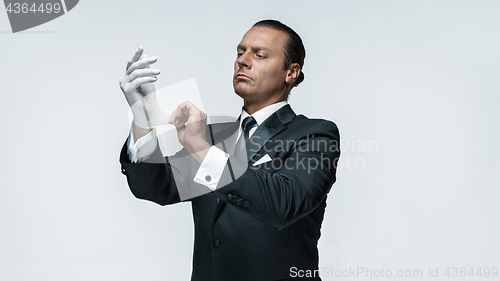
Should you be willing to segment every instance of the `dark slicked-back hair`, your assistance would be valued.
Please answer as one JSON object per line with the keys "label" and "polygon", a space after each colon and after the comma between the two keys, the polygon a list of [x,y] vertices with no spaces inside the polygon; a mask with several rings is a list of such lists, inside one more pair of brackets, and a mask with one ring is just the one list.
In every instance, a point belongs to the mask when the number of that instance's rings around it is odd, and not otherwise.
{"label": "dark slicked-back hair", "polygon": [[253,27],[258,27],[269,28],[282,31],[288,35],[288,39],[285,45],[284,50],[285,55],[284,60],[284,68],[286,69],[293,63],[298,63],[300,66],[300,73],[293,86],[294,87],[296,86],[304,80],[304,74],[302,70],[303,68],[305,55],[306,55],[304,46],[300,37],[294,30],[282,23],[276,20],[263,20],[254,24]]}

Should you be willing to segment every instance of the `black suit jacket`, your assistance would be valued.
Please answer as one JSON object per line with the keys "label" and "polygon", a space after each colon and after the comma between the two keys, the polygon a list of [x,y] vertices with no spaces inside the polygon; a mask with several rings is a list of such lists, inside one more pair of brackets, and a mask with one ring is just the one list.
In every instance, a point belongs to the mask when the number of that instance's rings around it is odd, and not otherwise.
{"label": "black suit jacket", "polygon": [[[241,166],[241,159],[230,157],[216,190],[191,199],[195,230],[192,280],[230,281],[259,280],[280,280],[292,277],[291,270],[317,270],[319,260],[317,246],[326,205],[327,195],[336,179],[336,164],[340,155],[338,130],[334,122],[318,119],[311,119],[293,112],[288,104],[274,113],[259,126],[250,139],[250,161],[243,165],[249,169],[239,174],[234,167]],[[121,151],[120,161],[132,192],[138,198],[148,200],[164,205],[181,202],[177,186],[180,181],[191,181],[191,188],[206,189],[192,181],[199,165],[193,165],[194,161],[187,161],[191,156],[184,150],[171,157],[166,157],[165,164],[137,163],[132,164],[128,158],[126,144]],[[233,124],[218,124],[209,126],[208,141],[220,147],[224,141],[239,125],[238,121]],[[267,153],[274,160],[256,166],[252,165]],[[171,165],[177,159],[181,164]]]}

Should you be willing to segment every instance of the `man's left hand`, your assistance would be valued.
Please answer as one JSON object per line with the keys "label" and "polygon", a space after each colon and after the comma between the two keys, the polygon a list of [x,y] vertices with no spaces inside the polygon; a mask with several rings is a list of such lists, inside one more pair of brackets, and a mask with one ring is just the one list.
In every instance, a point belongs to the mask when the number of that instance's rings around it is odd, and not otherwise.
{"label": "man's left hand", "polygon": [[207,115],[196,107],[191,102],[186,101],[177,107],[172,114],[170,118],[169,123],[174,125],[177,129],[179,141],[194,158],[201,164],[211,146],[206,140],[206,123]]}

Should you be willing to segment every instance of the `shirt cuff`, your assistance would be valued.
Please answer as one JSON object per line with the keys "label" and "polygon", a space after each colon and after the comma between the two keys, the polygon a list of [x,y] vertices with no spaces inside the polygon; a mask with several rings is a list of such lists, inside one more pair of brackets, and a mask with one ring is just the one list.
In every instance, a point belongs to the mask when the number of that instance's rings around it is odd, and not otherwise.
{"label": "shirt cuff", "polygon": [[196,174],[194,179],[194,182],[204,185],[208,187],[213,190],[215,190],[217,186],[227,162],[230,155],[216,147],[212,146],[207,153]]}
{"label": "shirt cuff", "polygon": [[128,152],[129,158],[132,163],[135,163],[143,161],[149,158],[153,154],[156,149],[157,145],[156,136],[156,130],[154,129],[149,133],[138,139],[134,144],[133,140],[134,140],[133,130],[131,126],[128,141]]}

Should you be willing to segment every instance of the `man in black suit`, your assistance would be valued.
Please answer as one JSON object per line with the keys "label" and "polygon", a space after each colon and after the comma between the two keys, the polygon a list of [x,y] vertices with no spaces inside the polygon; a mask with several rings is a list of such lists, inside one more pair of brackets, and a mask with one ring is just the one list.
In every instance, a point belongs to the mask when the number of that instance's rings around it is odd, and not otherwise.
{"label": "man in black suit", "polygon": [[[244,36],[237,48],[238,52],[233,81],[234,91],[245,101],[240,118],[234,123],[206,125],[206,115],[189,102],[181,104],[171,116],[170,122],[176,126],[178,137],[184,149],[172,157],[161,157],[165,163],[147,163],[146,158],[160,156],[157,144],[153,145],[148,156],[141,159],[134,152],[136,142],[152,134],[151,129],[141,128],[134,123],[130,135],[121,152],[120,161],[132,192],[138,198],[149,200],[162,205],[172,204],[187,200],[191,201],[195,228],[192,280],[232,281],[249,280],[320,280],[319,261],[317,245],[326,204],[327,195],[336,179],[336,164],[340,155],[338,130],[333,122],[320,119],[311,119],[293,112],[287,101],[290,90],[305,78],[302,70],[305,54],[301,39],[293,30],[277,21],[267,20],[256,23]],[[144,57],[141,48],[134,56],[120,84],[130,106],[148,92],[160,71],[148,68],[157,59]],[[243,155],[239,144],[246,144]],[[149,113],[149,117],[154,118],[154,113]],[[135,111],[134,118],[141,113]],[[147,105],[148,110],[155,105]]]}

